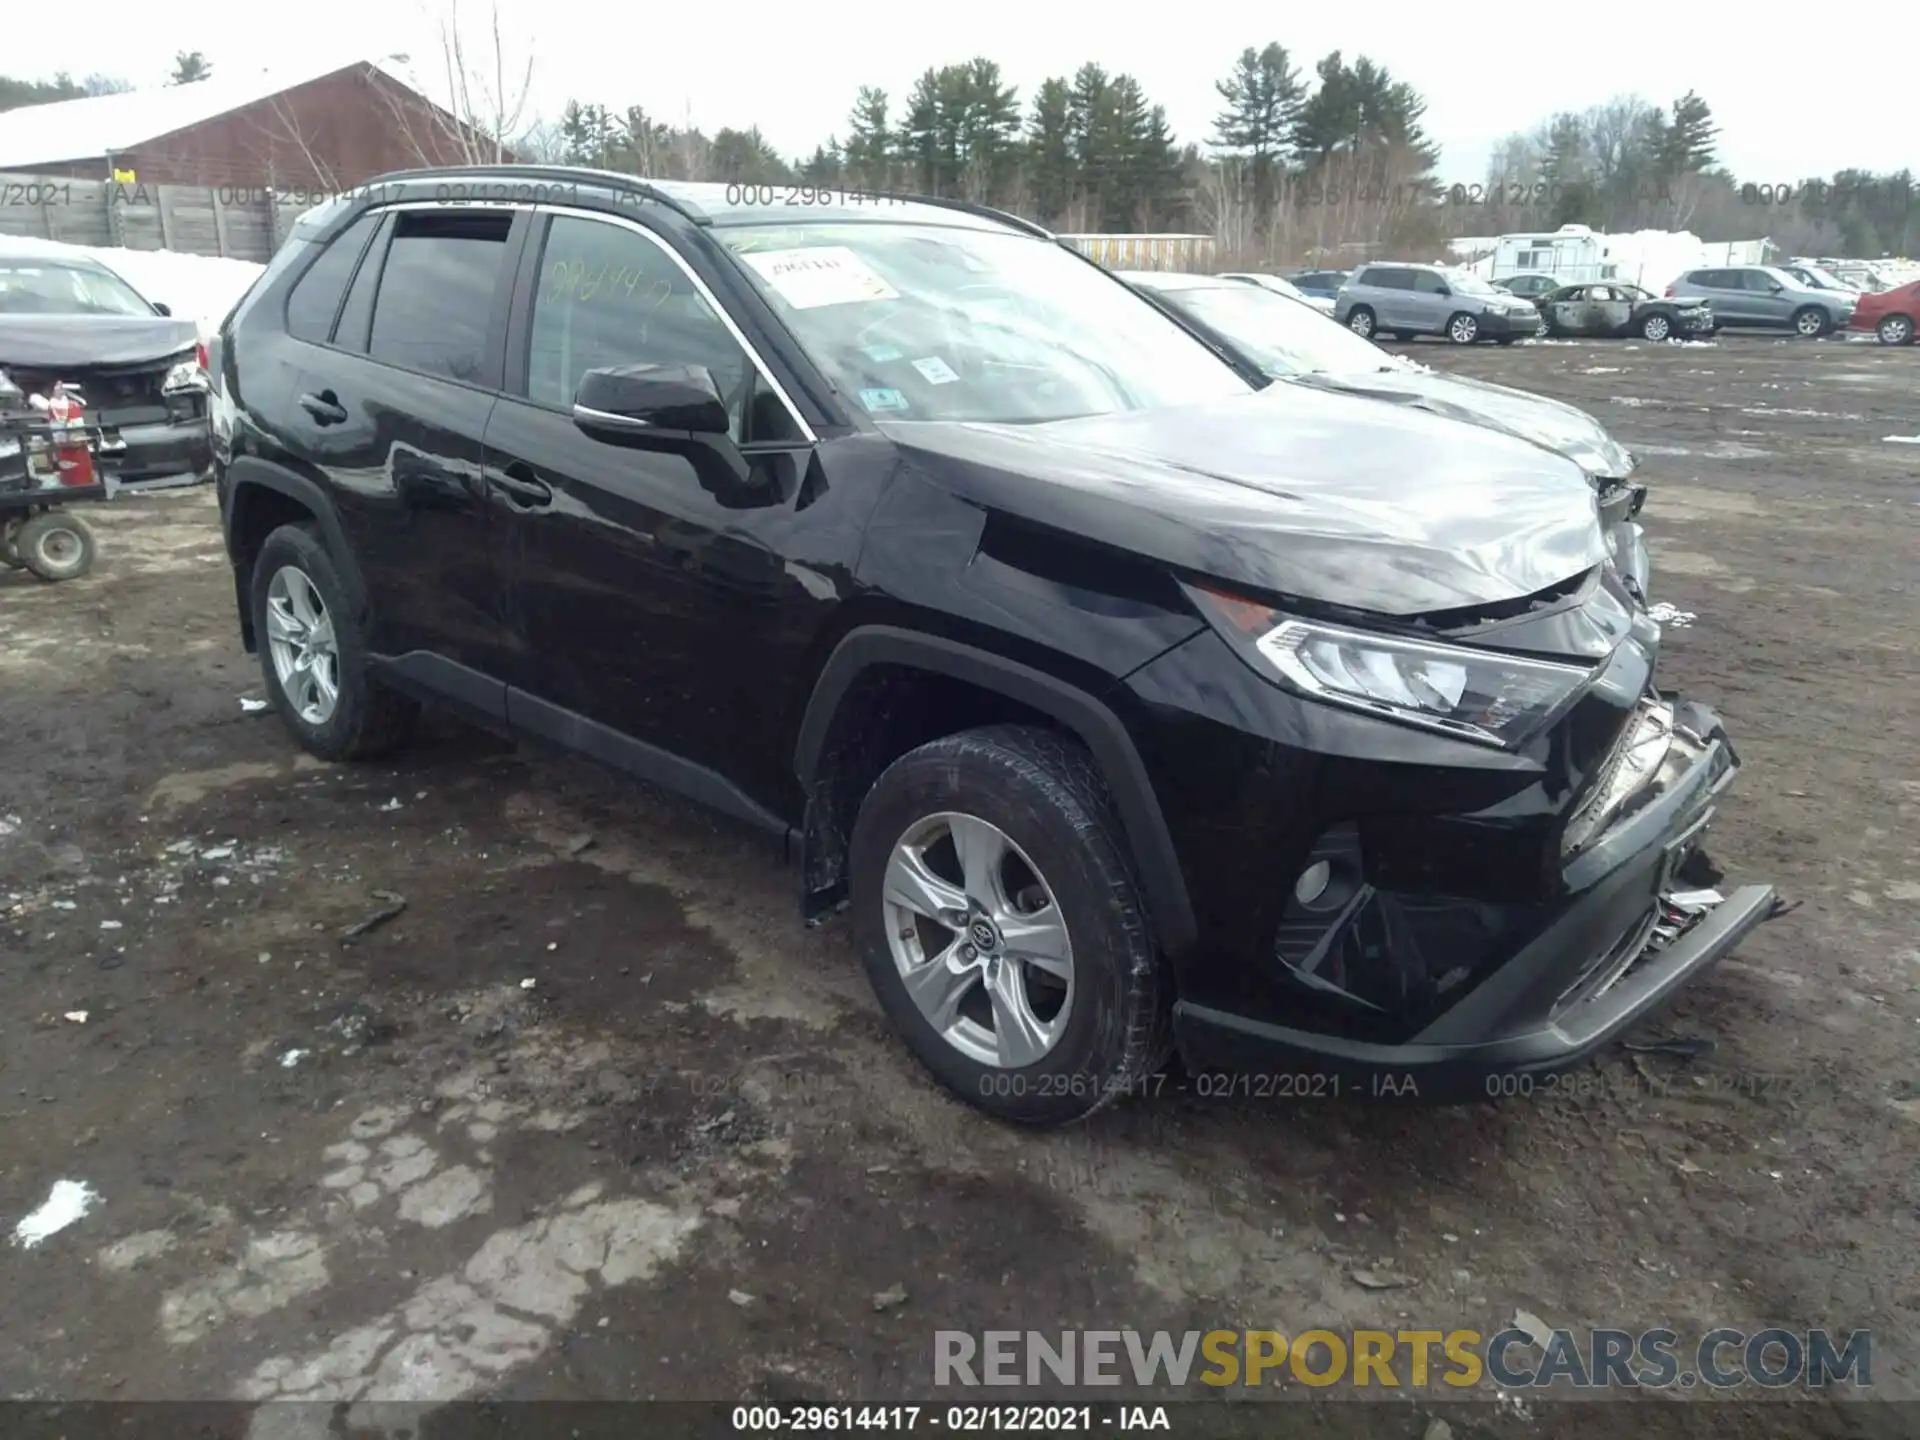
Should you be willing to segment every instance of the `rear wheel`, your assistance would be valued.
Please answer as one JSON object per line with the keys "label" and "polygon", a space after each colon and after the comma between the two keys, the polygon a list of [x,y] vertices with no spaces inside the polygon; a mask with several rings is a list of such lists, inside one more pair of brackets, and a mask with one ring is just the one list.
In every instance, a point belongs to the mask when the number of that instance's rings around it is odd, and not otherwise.
{"label": "rear wheel", "polygon": [[92,528],[77,516],[54,511],[34,516],[21,524],[13,537],[12,546],[21,564],[40,579],[52,582],[77,578],[87,573],[93,565],[97,548]]}
{"label": "rear wheel", "polygon": [[1672,324],[1667,316],[1657,313],[1645,316],[1640,327],[1643,338],[1652,342],[1664,342],[1672,336]]}
{"label": "rear wheel", "polygon": [[994,726],[937,740],[906,754],[883,773],[862,803],[850,846],[851,900],[860,947],[877,999],[918,1060],[951,1093],[992,1115],[1027,1125],[1052,1126],[1082,1118],[1139,1087],[1168,1057],[1168,997],[1161,966],[1108,794],[1091,757],[1072,740],[1029,727]]}
{"label": "rear wheel", "polygon": [[1367,306],[1356,306],[1349,314],[1347,325],[1352,332],[1362,337],[1371,339],[1375,333],[1376,323],[1374,312]]}
{"label": "rear wheel", "polygon": [[1915,337],[1915,322],[1913,318],[1905,315],[1891,315],[1882,319],[1875,330],[1881,345],[1902,346],[1913,344]]}
{"label": "rear wheel", "polygon": [[306,525],[284,525],[268,536],[253,566],[251,595],[254,626],[267,691],[287,727],[306,750],[327,760],[374,758],[400,747],[409,737],[418,712],[417,704],[378,685],[367,672],[365,642],[342,583],[321,539]]}
{"label": "rear wheel", "polygon": [[1451,317],[1446,328],[1448,339],[1453,343],[1463,345],[1471,345],[1480,338],[1480,326],[1476,317],[1466,312],[1459,312]]}
{"label": "rear wheel", "polygon": [[1820,338],[1827,334],[1832,327],[1832,321],[1826,311],[1816,306],[1806,306],[1795,313],[1791,323],[1796,333],[1805,338]]}

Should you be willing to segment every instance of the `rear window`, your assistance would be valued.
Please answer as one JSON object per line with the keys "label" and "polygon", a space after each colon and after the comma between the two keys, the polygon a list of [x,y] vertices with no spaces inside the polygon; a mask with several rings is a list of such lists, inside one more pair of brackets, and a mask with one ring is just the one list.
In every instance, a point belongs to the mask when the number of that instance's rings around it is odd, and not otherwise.
{"label": "rear window", "polygon": [[400,214],[387,253],[373,315],[368,355],[401,367],[470,384],[482,384],[490,368],[486,342],[496,294],[503,273],[511,216],[504,213],[436,212]]}

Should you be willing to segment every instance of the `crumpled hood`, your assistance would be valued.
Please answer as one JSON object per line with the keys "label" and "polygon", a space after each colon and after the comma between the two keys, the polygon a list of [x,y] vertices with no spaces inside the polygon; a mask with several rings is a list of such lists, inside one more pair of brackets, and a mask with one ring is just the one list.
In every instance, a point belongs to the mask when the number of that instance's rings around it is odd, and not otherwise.
{"label": "crumpled hood", "polygon": [[1484,381],[1411,367],[1374,372],[1318,373],[1294,377],[1300,383],[1380,399],[1399,400],[1455,419],[1484,426],[1544,446],[1575,462],[1592,478],[1626,479],[1636,464],[1630,452],[1608,434],[1597,419],[1575,406],[1524,391]]}
{"label": "crumpled hood", "polygon": [[1531,444],[1412,409],[1290,385],[1274,385],[1252,395],[1211,403],[1029,425],[886,421],[881,427],[927,478],[978,504],[1231,583],[1388,615],[1409,615],[1515,599],[1564,581],[1607,560],[1592,489],[1575,466]]}
{"label": "crumpled hood", "polygon": [[23,315],[0,314],[0,368],[11,366],[42,370],[99,365],[129,365],[158,361],[194,349],[199,340],[198,326],[189,319],[155,316]]}

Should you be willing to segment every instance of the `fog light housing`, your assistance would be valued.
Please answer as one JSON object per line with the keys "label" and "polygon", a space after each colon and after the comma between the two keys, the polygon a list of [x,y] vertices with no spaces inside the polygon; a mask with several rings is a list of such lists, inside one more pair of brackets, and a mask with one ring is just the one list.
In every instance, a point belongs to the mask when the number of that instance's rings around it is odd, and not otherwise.
{"label": "fog light housing", "polygon": [[1315,862],[1302,871],[1294,885],[1294,898],[1302,907],[1313,908],[1318,900],[1324,895],[1332,880],[1332,863],[1326,859]]}

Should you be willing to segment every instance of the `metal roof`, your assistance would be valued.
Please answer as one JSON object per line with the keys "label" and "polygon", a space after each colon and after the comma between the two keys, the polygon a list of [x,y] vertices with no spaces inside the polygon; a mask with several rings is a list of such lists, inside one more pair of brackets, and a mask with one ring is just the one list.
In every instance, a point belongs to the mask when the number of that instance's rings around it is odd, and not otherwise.
{"label": "metal roof", "polygon": [[315,69],[219,73],[203,81],[19,107],[0,113],[0,171],[47,164],[89,160],[121,152],[256,103],[293,88],[362,64],[379,71],[411,89],[417,88],[394,67],[369,59],[346,59]]}

